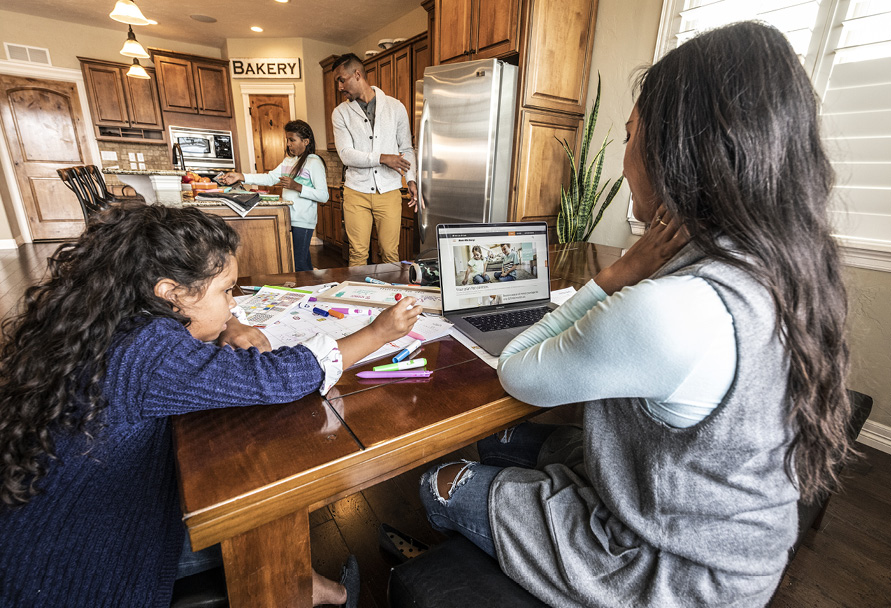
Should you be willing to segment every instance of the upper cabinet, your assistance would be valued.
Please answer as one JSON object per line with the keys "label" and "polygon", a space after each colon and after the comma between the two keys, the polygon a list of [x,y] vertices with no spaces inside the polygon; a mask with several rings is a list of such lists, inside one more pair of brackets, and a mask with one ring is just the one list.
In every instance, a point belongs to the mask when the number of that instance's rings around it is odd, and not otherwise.
{"label": "upper cabinet", "polygon": [[229,78],[228,61],[170,52],[157,49],[149,49],[157,73],[161,107],[166,112],[177,112],[230,118],[232,114],[231,88]]}
{"label": "upper cabinet", "polygon": [[501,58],[518,53],[520,41],[520,0],[435,0],[435,37],[437,41],[434,53],[434,63],[439,64],[496,57]]}
{"label": "upper cabinet", "polygon": [[139,79],[126,76],[127,64],[84,58],[79,58],[84,76],[89,103],[97,137],[104,140],[113,140],[148,141],[158,143],[164,141],[164,127],[158,99],[158,94],[154,71],[150,68],[145,69],[151,77],[147,79]]}

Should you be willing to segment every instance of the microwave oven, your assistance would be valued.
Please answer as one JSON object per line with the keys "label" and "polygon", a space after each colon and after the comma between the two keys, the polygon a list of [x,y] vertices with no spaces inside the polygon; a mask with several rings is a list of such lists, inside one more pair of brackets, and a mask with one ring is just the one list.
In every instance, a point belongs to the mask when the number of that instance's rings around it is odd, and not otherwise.
{"label": "microwave oven", "polygon": [[235,170],[235,164],[232,131],[227,131],[176,126],[169,126],[171,144],[178,143],[182,151],[185,164],[188,170]]}

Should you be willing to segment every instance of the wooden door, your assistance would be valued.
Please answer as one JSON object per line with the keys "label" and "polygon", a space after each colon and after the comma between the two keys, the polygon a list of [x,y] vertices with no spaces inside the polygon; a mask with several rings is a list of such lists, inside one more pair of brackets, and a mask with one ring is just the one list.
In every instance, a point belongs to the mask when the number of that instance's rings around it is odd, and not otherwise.
{"label": "wooden door", "polygon": [[[528,48],[534,52],[529,52],[522,103],[526,107],[533,107],[582,114],[587,93],[597,7],[597,0],[529,0],[530,21]],[[548,41],[554,36],[554,32],[560,32],[565,44],[556,44]]]}
{"label": "wooden door", "polygon": [[473,30],[473,40],[471,44],[473,59],[481,59],[493,57],[501,57],[517,52],[519,47],[519,0],[477,0],[477,8]]}
{"label": "wooden door", "polygon": [[261,173],[268,172],[277,167],[285,156],[286,139],[283,126],[290,120],[290,107],[287,95],[250,95],[249,99],[254,149],[254,172]]}
{"label": "wooden door", "polygon": [[81,233],[84,226],[82,210],[74,195],[63,183],[56,173],[56,169],[95,163],[88,145],[88,128],[85,123],[75,84],[71,83],[0,75],[0,115],[7,143],[15,168],[16,177],[33,238],[37,240],[53,240],[73,238]]}
{"label": "wooden door", "polygon": [[130,123],[132,127],[150,129],[163,129],[163,122],[158,99],[156,78],[154,70],[147,69],[151,79],[143,79],[127,77],[121,69],[121,76],[127,96]]}
{"label": "wooden door", "polygon": [[378,87],[387,95],[391,97],[395,97],[395,80],[394,57],[392,54],[383,58],[378,61],[378,78],[379,82]]}
{"label": "wooden door", "polygon": [[436,33],[435,37],[434,62],[438,64],[468,60],[471,49],[472,0],[436,0],[435,11],[436,19],[435,23]]}
{"label": "wooden door", "polygon": [[[83,63],[82,65],[88,97],[92,103],[91,107],[95,124],[105,126],[126,127],[130,126],[124,88],[122,85],[120,68],[116,66],[90,63]],[[129,77],[128,80],[137,80]]]}
{"label": "wooden door", "polygon": [[230,100],[230,92],[228,74],[228,68],[222,66],[193,62],[194,71],[195,91],[199,114],[218,116],[231,117]]}
{"label": "wooden door", "polygon": [[560,186],[568,184],[570,169],[569,162],[560,142],[565,139],[572,150],[577,153],[577,143],[582,124],[581,117],[546,112],[522,110],[519,117],[520,127],[514,173],[513,201],[509,213],[508,221],[545,221],[550,225],[549,238],[555,236],[554,229],[560,206]]}
{"label": "wooden door", "polygon": [[153,60],[158,80],[158,86],[162,111],[197,113],[197,103],[195,97],[195,88],[191,61],[170,57],[154,55]]}

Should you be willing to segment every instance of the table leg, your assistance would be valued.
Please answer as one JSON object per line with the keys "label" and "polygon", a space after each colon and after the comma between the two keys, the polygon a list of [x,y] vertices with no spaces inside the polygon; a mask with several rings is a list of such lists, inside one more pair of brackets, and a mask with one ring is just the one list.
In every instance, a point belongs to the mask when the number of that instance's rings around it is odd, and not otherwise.
{"label": "table leg", "polygon": [[290,608],[309,608],[312,604],[312,587],[308,511],[303,509],[222,542],[226,581],[231,608],[285,607]]}

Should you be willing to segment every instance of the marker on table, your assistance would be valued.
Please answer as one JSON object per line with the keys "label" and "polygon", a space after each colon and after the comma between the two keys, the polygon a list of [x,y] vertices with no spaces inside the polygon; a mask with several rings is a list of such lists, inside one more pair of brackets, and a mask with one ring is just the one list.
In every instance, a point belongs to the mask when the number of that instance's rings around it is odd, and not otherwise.
{"label": "marker on table", "polygon": [[420,367],[424,367],[427,363],[426,358],[410,359],[396,363],[375,366],[372,371],[396,371],[410,369]]}
{"label": "marker on table", "polygon": [[413,331],[411,331],[407,333],[408,336],[416,340],[421,340],[421,341],[425,340],[425,337]]}
{"label": "marker on table", "polygon": [[261,286],[247,285],[242,285],[244,286],[239,286],[242,291],[251,291],[256,292],[263,288]]}
{"label": "marker on table", "polygon": [[326,310],[316,307],[315,306],[312,310],[313,314],[314,314],[325,317],[329,316],[329,312]]}
{"label": "marker on table", "polygon": [[431,376],[433,371],[419,370],[406,370],[404,371],[365,371],[357,373],[357,377],[362,378],[393,378],[416,377],[426,378]]}
{"label": "marker on table", "polygon": [[327,311],[329,315],[339,319],[343,319],[345,316],[345,314],[337,310],[334,309],[330,309]]}
{"label": "marker on table", "polygon": [[386,285],[390,285],[390,283],[374,278],[370,277],[366,277],[364,281],[370,283],[375,284]]}
{"label": "marker on table", "polygon": [[398,363],[408,357],[421,346],[421,340],[415,339],[408,346],[402,350],[392,359],[393,363]]}

